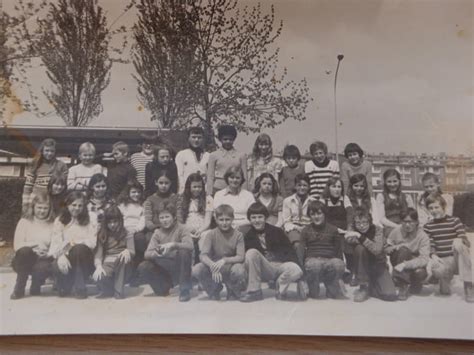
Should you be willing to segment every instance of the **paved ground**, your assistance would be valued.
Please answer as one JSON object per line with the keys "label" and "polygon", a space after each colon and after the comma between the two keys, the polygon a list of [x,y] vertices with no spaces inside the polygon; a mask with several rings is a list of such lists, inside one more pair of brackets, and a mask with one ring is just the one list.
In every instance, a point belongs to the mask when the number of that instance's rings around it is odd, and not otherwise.
{"label": "paved ground", "polygon": [[[86,301],[72,298],[57,298],[49,284],[43,287],[41,296],[13,301],[9,299],[15,280],[15,274],[6,268],[0,275],[0,334],[99,333],[236,333],[377,336],[456,338],[474,339],[474,305],[466,303],[463,298],[463,284],[456,278],[453,283],[452,295],[448,297],[439,296],[437,287],[430,285],[425,286],[421,295],[410,297],[406,302],[384,302],[377,299],[370,299],[363,303],[354,303],[351,299],[355,288],[348,288],[349,300],[308,300],[304,302],[275,300],[271,290],[264,289],[264,301],[247,304],[236,301],[209,301],[206,295],[195,290],[189,303],[180,303],[175,289],[169,297],[155,297],[149,287],[127,288],[127,298],[123,300],[107,299],[95,299],[96,290],[94,286],[89,287],[89,297]],[[474,235],[470,235],[471,242],[474,246]],[[471,248],[472,256],[474,261],[474,248]],[[292,286],[293,296],[296,287]]]}

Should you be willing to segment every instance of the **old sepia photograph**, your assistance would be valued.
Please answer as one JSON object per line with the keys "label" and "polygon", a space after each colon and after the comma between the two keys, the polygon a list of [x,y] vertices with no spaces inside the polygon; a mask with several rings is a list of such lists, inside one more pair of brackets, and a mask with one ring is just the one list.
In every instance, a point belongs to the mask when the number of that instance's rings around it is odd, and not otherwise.
{"label": "old sepia photograph", "polygon": [[0,335],[55,334],[268,334],[461,339],[474,340],[474,77],[473,0],[0,0]]}

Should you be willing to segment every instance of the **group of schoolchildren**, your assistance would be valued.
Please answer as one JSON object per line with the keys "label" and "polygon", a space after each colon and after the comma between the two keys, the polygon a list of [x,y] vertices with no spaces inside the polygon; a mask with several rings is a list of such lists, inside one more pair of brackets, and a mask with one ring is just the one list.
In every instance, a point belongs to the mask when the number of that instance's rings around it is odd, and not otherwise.
{"label": "group of schoolchildren", "polygon": [[347,286],[355,287],[354,302],[362,302],[373,296],[386,301],[406,300],[410,294],[420,293],[425,283],[438,283],[440,295],[450,295],[453,275],[457,273],[463,281],[466,302],[474,302],[470,244],[461,221],[452,215],[453,197],[442,192],[437,174],[426,173],[422,180],[424,191],[415,202],[403,191],[399,171],[388,168],[383,175],[383,191],[374,199],[372,191],[372,167],[358,144],[350,143],[344,149],[346,160],[340,165],[329,158],[326,144],[318,141],[310,145],[311,159],[304,162],[296,145],[286,145],[281,159],[273,154],[271,137],[266,134],[259,135],[249,157],[234,148],[237,131],[231,124],[218,127],[219,148],[211,153],[204,151],[204,132],[199,126],[188,129],[189,148],[180,151],[174,156],[172,149],[152,136],[144,136],[141,152],[129,155],[129,146],[123,142],[114,143],[111,153],[97,159],[93,143],[83,143],[79,148],[79,164],[69,168],[55,156],[55,140],[44,139],[27,173],[23,196],[24,214],[17,226],[14,239],[15,256],[12,265],[17,277],[11,299],[24,298],[27,281],[31,274],[30,295],[38,295],[47,278],[53,278],[53,287],[61,298],[72,294],[81,299],[88,297],[86,285],[91,279],[97,283],[100,298],[125,298],[125,284],[134,287],[149,284],[157,296],[167,296],[173,287],[179,285],[179,301],[189,301],[194,283],[212,299],[219,300],[225,286],[227,299],[251,302],[263,299],[262,283],[266,282],[280,300],[291,298],[290,285],[295,283],[297,297],[302,300],[323,297],[321,289],[323,283],[326,298],[347,299]]}

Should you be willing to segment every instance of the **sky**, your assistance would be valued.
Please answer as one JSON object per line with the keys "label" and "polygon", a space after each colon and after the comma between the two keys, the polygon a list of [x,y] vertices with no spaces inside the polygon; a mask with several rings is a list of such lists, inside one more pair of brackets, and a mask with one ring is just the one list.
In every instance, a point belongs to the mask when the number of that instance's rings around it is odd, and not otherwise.
{"label": "sky", "polygon": [[[304,152],[315,139],[325,141],[333,152],[335,147],[334,108],[333,85],[337,54],[344,54],[337,81],[337,111],[339,122],[339,152],[348,142],[358,142],[364,150],[372,153],[423,152],[431,153],[474,154],[474,138],[473,1],[465,0],[262,0],[262,7],[265,12],[274,4],[277,20],[283,20],[283,31],[276,43],[280,49],[280,67],[287,67],[289,79],[300,80],[306,77],[313,100],[308,107],[304,122],[287,121],[276,129],[263,131],[273,136],[274,150],[281,150],[287,143],[296,143]],[[90,126],[154,127],[148,111],[142,109],[136,93],[136,83],[132,76],[134,70],[131,64],[115,64],[112,70],[111,84],[103,93],[103,112]],[[21,113],[12,118],[13,124],[64,125],[59,118],[37,118],[28,113]],[[111,19],[115,19],[127,2],[120,0],[99,0]],[[29,77],[40,88],[49,86],[43,67],[37,67],[30,72]],[[241,134],[236,141],[236,147],[249,152],[257,136]],[[129,12],[118,21],[117,25],[132,25],[136,14]],[[239,0],[239,6],[252,5],[256,2]],[[3,0],[5,9],[15,0]],[[27,93],[17,90],[19,98]]]}

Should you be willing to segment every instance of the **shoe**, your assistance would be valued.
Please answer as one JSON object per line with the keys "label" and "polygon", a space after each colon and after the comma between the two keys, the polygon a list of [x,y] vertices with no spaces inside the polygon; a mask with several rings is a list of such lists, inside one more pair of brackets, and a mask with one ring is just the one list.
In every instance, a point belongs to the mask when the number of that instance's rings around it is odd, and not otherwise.
{"label": "shoe", "polygon": [[286,293],[281,293],[277,290],[275,295],[275,299],[282,301],[284,301],[288,299],[288,297]]}
{"label": "shoe", "polygon": [[109,292],[102,292],[94,298],[99,299],[103,299],[110,298],[115,295],[114,294]]}
{"label": "shoe", "polygon": [[85,289],[79,289],[78,291],[77,289],[75,293],[76,299],[86,299],[88,297],[87,292],[87,290]]}
{"label": "shoe", "polygon": [[307,282],[304,280],[301,280],[297,281],[297,289],[298,299],[302,301],[307,300],[309,292],[309,288]]}
{"label": "shoe", "polygon": [[464,282],[465,298],[466,302],[470,303],[474,303],[474,287],[472,283],[468,282]]}
{"label": "shoe", "polygon": [[369,297],[369,292],[367,286],[363,286],[361,285],[358,290],[357,289],[354,293],[354,302],[362,302],[366,301]]}
{"label": "shoe", "polygon": [[257,290],[259,291],[249,292],[247,292],[239,298],[241,302],[247,302],[245,303],[252,302],[262,300],[263,300],[263,294],[261,290]]}
{"label": "shoe", "polygon": [[118,300],[122,299],[126,299],[125,298],[124,294],[117,292],[115,292],[113,296],[115,300],[116,299]]}
{"label": "shoe", "polygon": [[219,301],[221,299],[220,294],[223,288],[222,284],[219,284],[216,290],[211,294],[209,296],[210,299],[213,300]]}
{"label": "shoe", "polygon": [[41,294],[41,286],[37,285],[32,285],[30,288],[30,296],[36,296]]}
{"label": "shoe", "polygon": [[354,274],[351,279],[349,284],[351,287],[355,287],[359,286],[359,282],[356,276]]}
{"label": "shoe", "polygon": [[24,297],[24,291],[23,293],[15,291],[11,294],[10,298],[11,300],[15,300],[20,299]]}
{"label": "shoe", "polygon": [[398,287],[397,292],[397,299],[401,301],[406,301],[408,298],[408,294],[409,288],[407,284],[401,285],[403,286]]}
{"label": "shoe", "polygon": [[180,292],[179,297],[179,302],[188,302],[191,298],[190,292],[188,291],[182,291],[184,292]]}
{"label": "shoe", "polygon": [[275,290],[276,288],[276,281],[275,281],[271,280],[273,281],[268,281],[267,284],[268,284],[268,288],[271,289]]}

